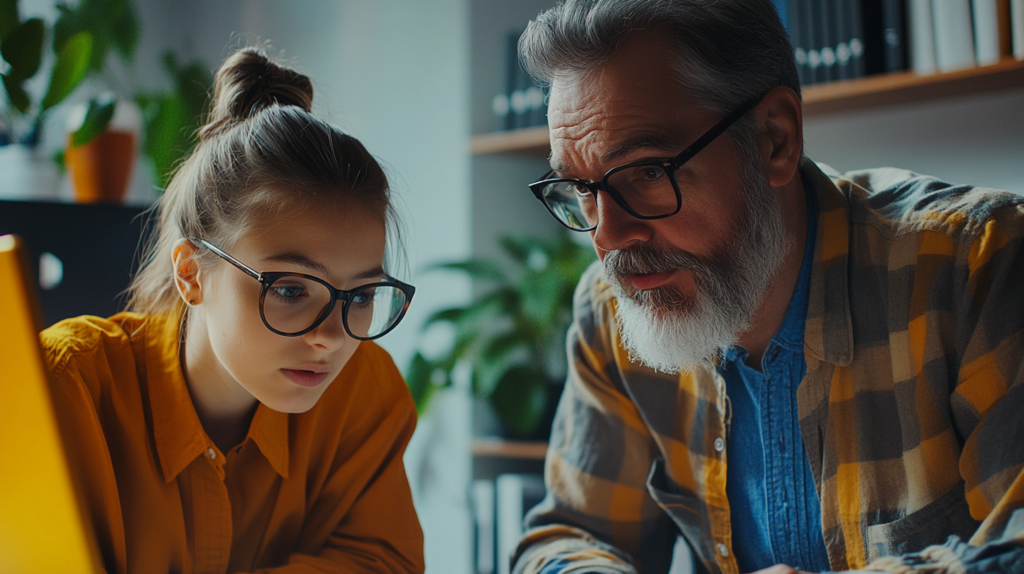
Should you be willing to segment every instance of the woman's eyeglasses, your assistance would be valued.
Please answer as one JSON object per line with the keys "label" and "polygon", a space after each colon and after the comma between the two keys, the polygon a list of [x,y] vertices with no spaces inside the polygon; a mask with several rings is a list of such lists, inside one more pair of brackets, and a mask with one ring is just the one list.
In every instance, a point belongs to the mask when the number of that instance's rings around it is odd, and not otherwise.
{"label": "woman's eyeglasses", "polygon": [[320,278],[307,274],[283,272],[259,272],[247,266],[205,240],[193,238],[191,242],[205,247],[260,283],[262,287],[259,300],[259,311],[264,324],[270,331],[283,336],[300,336],[313,330],[330,315],[337,302],[342,301],[342,322],[347,334],[358,340],[373,340],[390,332],[404,317],[415,291],[413,286],[391,278],[345,290],[337,289]]}

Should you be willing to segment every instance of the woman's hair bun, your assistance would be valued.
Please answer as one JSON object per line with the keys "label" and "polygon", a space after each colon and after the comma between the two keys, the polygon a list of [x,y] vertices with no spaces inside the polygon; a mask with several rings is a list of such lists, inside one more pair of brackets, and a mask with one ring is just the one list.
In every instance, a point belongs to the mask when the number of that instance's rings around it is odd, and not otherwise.
{"label": "woman's hair bun", "polygon": [[232,54],[219,68],[214,78],[213,95],[208,123],[200,132],[200,138],[205,139],[218,132],[223,128],[252,117],[260,111],[275,104],[285,106],[290,105],[299,107],[308,112],[312,111],[313,87],[308,77],[273,61],[262,48],[246,47]]}

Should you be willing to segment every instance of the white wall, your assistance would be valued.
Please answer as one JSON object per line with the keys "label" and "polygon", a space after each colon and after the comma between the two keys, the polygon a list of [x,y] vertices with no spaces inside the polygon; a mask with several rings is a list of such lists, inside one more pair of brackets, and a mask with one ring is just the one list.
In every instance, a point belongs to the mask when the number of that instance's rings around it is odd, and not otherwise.
{"label": "white wall", "polygon": [[898,105],[805,120],[805,150],[811,158],[828,164],[840,171],[869,167],[890,166],[905,168],[952,182],[998,188],[1024,193],[1024,87],[997,92],[919,103]]}

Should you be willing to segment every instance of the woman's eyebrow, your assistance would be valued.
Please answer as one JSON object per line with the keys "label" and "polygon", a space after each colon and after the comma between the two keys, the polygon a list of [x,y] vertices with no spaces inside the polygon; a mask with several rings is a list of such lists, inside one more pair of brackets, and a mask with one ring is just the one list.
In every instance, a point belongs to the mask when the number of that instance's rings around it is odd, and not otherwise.
{"label": "woman's eyebrow", "polygon": [[382,266],[378,265],[378,266],[358,274],[353,278],[358,279],[379,279],[386,274]]}
{"label": "woman's eyebrow", "polygon": [[303,255],[291,252],[264,257],[261,261],[274,262],[281,262],[294,264],[313,271],[323,276],[329,275],[327,267],[321,263],[314,261]]}

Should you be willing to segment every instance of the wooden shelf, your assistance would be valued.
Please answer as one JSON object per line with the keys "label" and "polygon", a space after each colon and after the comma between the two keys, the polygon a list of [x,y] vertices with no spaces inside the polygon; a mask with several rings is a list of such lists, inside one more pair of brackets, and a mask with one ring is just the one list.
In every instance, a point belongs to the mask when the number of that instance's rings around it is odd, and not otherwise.
{"label": "wooden shelf", "polygon": [[[898,104],[942,99],[950,97],[985,93],[998,90],[1024,86],[1024,61],[1007,58],[996,64],[933,75],[919,75],[912,72],[902,72],[808,86],[803,89],[803,108],[805,118]],[[470,146],[473,156],[499,153],[517,153],[546,156],[549,152],[548,132],[545,126],[512,131],[488,133],[472,137]]]}
{"label": "wooden shelf", "polygon": [[479,439],[473,441],[471,447],[472,455],[478,457],[489,457],[519,459],[541,460],[545,458],[548,445],[546,442],[518,441],[508,441],[496,439]]}

